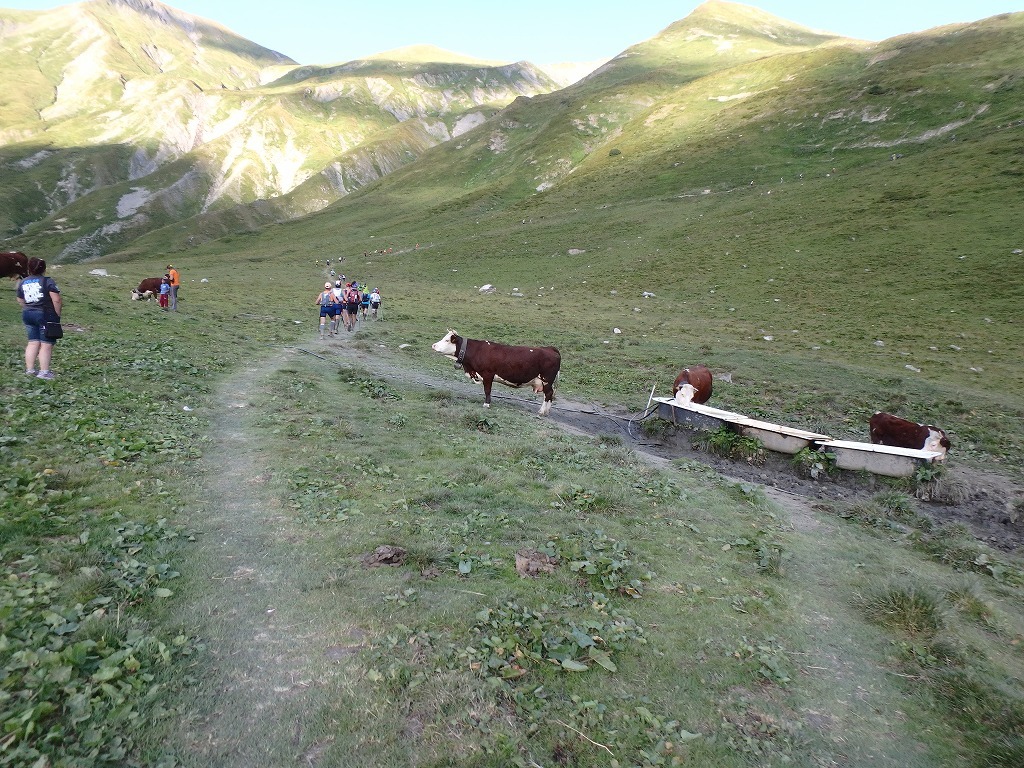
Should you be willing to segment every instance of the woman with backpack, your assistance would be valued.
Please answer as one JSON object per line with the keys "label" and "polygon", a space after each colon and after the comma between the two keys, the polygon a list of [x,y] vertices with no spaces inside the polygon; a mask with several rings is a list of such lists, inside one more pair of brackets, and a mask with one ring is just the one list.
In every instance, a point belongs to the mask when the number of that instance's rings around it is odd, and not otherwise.
{"label": "woman with backpack", "polygon": [[[22,308],[22,319],[25,326],[28,338],[24,356],[26,369],[26,374],[45,380],[52,380],[54,376],[50,369],[53,346],[56,339],[46,335],[47,324],[59,324],[62,307],[62,297],[54,280],[45,275],[46,267],[45,260],[33,257],[28,260],[27,266],[28,276],[21,281],[17,288],[17,300]],[[34,371],[37,358],[39,363],[39,372]]]}

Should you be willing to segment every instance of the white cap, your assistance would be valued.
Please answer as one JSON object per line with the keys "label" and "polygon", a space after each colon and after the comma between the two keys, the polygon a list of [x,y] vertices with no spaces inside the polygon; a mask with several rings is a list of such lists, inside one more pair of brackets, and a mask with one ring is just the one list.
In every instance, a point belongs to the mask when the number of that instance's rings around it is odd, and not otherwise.
{"label": "white cap", "polygon": [[326,282],[324,286],[326,290],[332,287],[331,283],[330,282]]}

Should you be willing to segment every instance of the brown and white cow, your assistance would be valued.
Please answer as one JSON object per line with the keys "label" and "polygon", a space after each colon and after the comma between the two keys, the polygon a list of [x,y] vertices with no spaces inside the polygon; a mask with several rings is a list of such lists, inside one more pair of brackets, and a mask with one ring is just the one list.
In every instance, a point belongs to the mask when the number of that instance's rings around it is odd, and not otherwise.
{"label": "brown and white cow", "polygon": [[6,277],[13,278],[24,278],[28,276],[27,266],[28,260],[24,253],[18,252],[4,252],[0,254],[0,278]]}
{"label": "brown and white cow", "polygon": [[951,448],[951,443],[944,430],[932,425],[925,425],[906,420],[888,413],[877,412],[870,418],[869,426],[871,443],[905,448],[939,452],[944,456],[947,450]]}
{"label": "brown and white cow", "polygon": [[143,299],[148,300],[159,294],[161,283],[161,278],[146,278],[142,280],[137,288],[132,290],[132,300],[138,300]]}
{"label": "brown and white cow", "polygon": [[549,413],[554,395],[553,384],[559,372],[561,359],[559,351],[553,347],[510,346],[489,341],[467,339],[450,330],[444,337],[432,345],[432,349],[454,360],[471,380],[482,381],[485,395],[485,407],[490,407],[492,382],[496,380],[512,388],[530,384],[537,393],[543,392],[545,399],[538,414],[543,416]]}
{"label": "brown and white cow", "polygon": [[711,398],[712,391],[712,373],[705,365],[695,365],[683,369],[677,377],[673,385],[673,390],[675,401],[682,406],[690,402],[702,404]]}

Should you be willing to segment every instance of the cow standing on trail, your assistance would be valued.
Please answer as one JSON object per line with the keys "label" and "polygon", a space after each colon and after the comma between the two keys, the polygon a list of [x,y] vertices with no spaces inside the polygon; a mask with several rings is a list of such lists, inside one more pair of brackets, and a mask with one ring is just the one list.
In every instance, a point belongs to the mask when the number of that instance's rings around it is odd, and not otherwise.
{"label": "cow standing on trail", "polygon": [[554,394],[553,385],[560,368],[560,352],[554,347],[511,346],[488,341],[467,339],[450,330],[443,338],[432,345],[432,349],[454,360],[471,380],[482,381],[485,395],[484,407],[490,407],[492,383],[496,380],[508,386],[515,387],[530,384],[535,392],[545,394],[539,414],[543,416],[549,414]]}

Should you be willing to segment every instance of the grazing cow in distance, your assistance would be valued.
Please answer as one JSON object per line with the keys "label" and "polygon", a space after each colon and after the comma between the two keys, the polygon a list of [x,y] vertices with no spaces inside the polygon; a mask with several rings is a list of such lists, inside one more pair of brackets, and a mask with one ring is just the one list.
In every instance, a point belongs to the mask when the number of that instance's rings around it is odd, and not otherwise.
{"label": "grazing cow in distance", "polygon": [[673,385],[673,390],[675,401],[682,406],[689,403],[703,404],[709,400],[712,393],[712,373],[705,365],[695,365],[683,369],[677,377]]}
{"label": "grazing cow in distance", "polygon": [[146,278],[142,280],[137,288],[132,290],[132,300],[138,300],[143,299],[148,300],[159,294],[161,283],[161,278]]}
{"label": "grazing cow in distance", "polygon": [[28,276],[27,266],[28,260],[24,253],[18,252],[4,252],[0,254],[0,278],[4,277],[15,278],[24,278]]}
{"label": "grazing cow in distance", "polygon": [[493,380],[512,387],[530,384],[537,393],[543,392],[544,398],[539,414],[543,416],[549,413],[554,395],[553,384],[560,370],[560,352],[553,347],[510,346],[488,341],[468,339],[449,330],[444,337],[432,345],[433,350],[453,359],[471,380],[483,382],[486,408],[490,406]]}
{"label": "grazing cow in distance", "polygon": [[951,448],[951,443],[944,430],[932,425],[924,425],[903,419],[888,413],[876,412],[871,418],[869,424],[870,439],[872,443],[890,446],[938,452],[945,456],[946,451]]}

